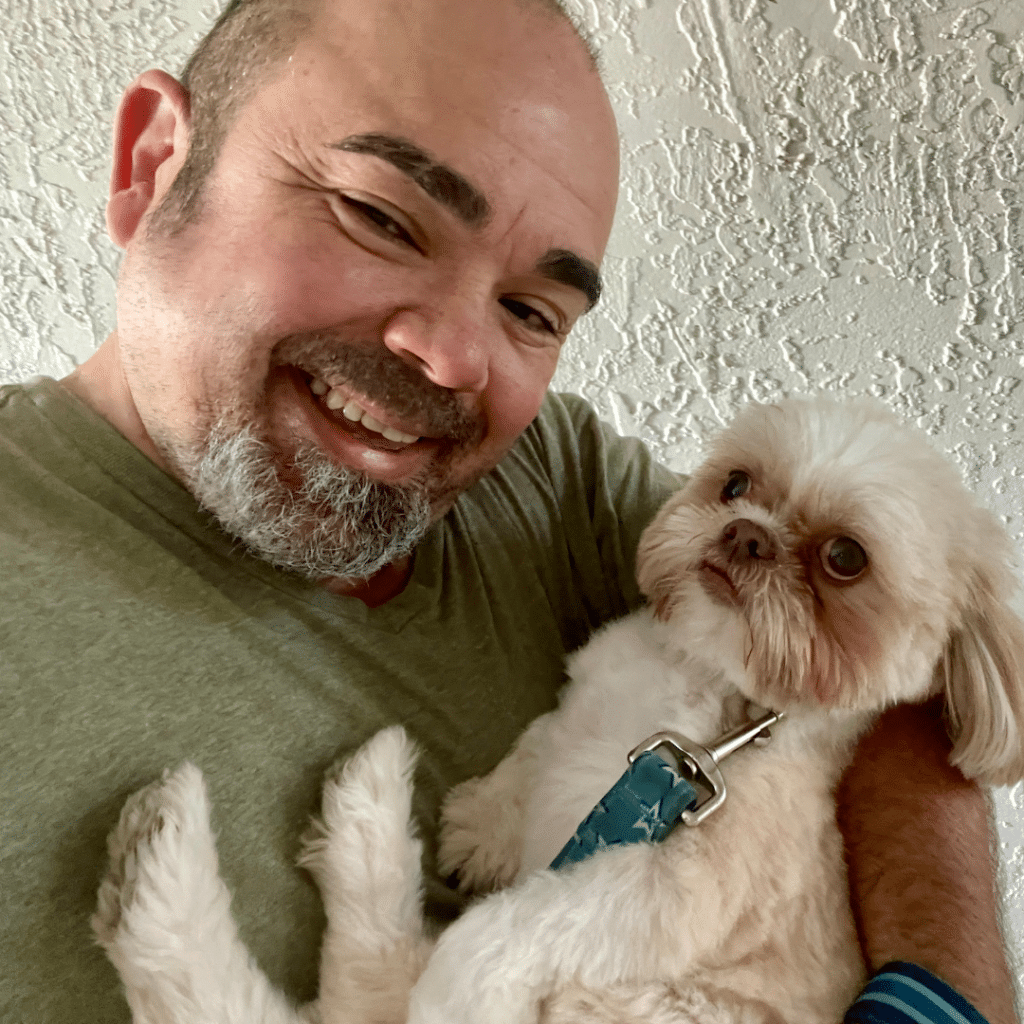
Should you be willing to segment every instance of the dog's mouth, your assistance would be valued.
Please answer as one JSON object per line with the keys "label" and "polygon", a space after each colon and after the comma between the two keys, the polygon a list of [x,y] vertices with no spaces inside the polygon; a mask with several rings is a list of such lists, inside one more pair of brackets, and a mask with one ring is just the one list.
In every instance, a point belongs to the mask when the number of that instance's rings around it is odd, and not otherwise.
{"label": "dog's mouth", "polygon": [[706,560],[698,566],[697,575],[701,586],[705,593],[714,600],[729,607],[738,607],[742,603],[739,594],[730,576],[724,569]]}

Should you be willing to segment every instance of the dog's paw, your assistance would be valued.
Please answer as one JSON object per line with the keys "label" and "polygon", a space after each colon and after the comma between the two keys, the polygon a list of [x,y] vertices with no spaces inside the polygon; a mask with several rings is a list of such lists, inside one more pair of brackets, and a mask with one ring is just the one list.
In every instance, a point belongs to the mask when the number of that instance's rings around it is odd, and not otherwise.
{"label": "dog's paw", "polygon": [[421,842],[417,839],[411,817],[415,747],[401,727],[392,727],[379,732],[348,760],[328,775],[322,797],[322,814],[306,837],[300,863],[312,872],[322,893],[327,922],[321,953],[320,1006],[324,1020],[405,1020],[408,994],[428,956],[431,944],[424,935],[421,890]]}
{"label": "dog's paw", "polygon": [[329,830],[340,830],[353,820],[365,822],[379,820],[386,811],[393,811],[392,818],[401,818],[403,827],[411,808],[412,781],[417,755],[415,745],[402,726],[397,725],[380,730],[348,760],[334,767],[325,782],[322,805],[324,823]]}
{"label": "dog's paw", "polygon": [[118,823],[107,839],[109,866],[98,892],[97,909],[91,921],[96,939],[108,949],[127,931],[145,934],[147,921],[156,929],[175,926],[174,920],[194,907],[194,890],[205,868],[216,880],[217,860],[209,825],[209,810],[202,774],[193,764],[187,763],[134,794],[125,804]]}
{"label": "dog's paw", "polygon": [[379,910],[394,910],[396,899],[405,906],[408,895],[419,896],[421,847],[411,817],[416,748],[400,725],[379,731],[350,758],[330,771],[323,790],[321,818],[314,821],[305,837],[298,863],[311,871],[320,886],[329,918],[337,911],[351,912],[376,905]]}
{"label": "dog's paw", "polygon": [[218,859],[209,820],[209,807],[202,773],[188,762],[130,797],[108,839],[109,869],[99,889],[97,909],[91,921],[94,933],[121,977],[134,1020],[147,1022],[198,1021],[228,1024],[311,1024],[318,1019],[315,1005],[298,1014],[261,973],[240,940],[230,912],[230,893],[218,874]]}
{"label": "dog's paw", "polygon": [[549,735],[553,712],[536,718],[516,742],[511,752],[486,776],[470,779],[454,787],[447,796],[442,807],[439,844],[439,866],[443,875],[457,875],[460,890],[483,892],[506,887],[518,876],[522,862],[526,808],[535,785],[539,761],[550,741]]}
{"label": "dog's paw", "polygon": [[512,883],[520,867],[521,824],[523,796],[510,790],[505,791],[493,774],[484,777],[469,779],[453,788],[446,797],[442,809],[438,856],[439,869],[442,877],[455,874],[461,892],[485,892],[503,888]]}
{"label": "dog's paw", "polygon": [[403,833],[411,812],[412,782],[416,759],[416,748],[401,726],[392,726],[378,732],[349,758],[338,762],[327,773],[323,789],[320,818],[314,820],[304,840],[300,863],[315,872],[330,844],[350,843],[354,845],[374,842],[377,833],[382,827],[393,833],[398,826]]}

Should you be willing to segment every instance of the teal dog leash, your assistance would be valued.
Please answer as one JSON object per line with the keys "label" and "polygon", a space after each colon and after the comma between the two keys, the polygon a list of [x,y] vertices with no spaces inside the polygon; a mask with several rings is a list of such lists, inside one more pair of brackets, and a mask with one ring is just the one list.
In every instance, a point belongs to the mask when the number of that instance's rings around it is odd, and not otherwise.
{"label": "teal dog leash", "polygon": [[[783,713],[768,712],[763,716],[729,731],[708,746],[701,745],[678,733],[667,731],[654,734],[629,753],[627,770],[587,816],[551,864],[554,869],[583,860],[596,850],[639,842],[661,842],[681,821],[688,826],[698,825],[722,805],[726,797],[726,786],[719,765],[724,758],[751,742],[761,745],[771,740],[770,727],[782,719]],[[661,754],[666,751],[671,761]]]}

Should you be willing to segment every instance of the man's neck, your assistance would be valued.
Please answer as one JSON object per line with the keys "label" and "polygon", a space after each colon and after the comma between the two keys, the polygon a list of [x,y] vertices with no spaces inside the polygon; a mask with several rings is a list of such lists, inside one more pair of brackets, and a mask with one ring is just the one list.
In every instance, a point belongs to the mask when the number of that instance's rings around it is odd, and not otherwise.
{"label": "man's neck", "polygon": [[412,575],[412,556],[406,556],[402,559],[386,566],[367,580],[355,580],[337,577],[327,580],[324,585],[329,592],[359,599],[370,608],[376,608],[392,599],[404,590]]}
{"label": "man's neck", "polygon": [[171,471],[149,436],[139,416],[121,368],[116,331],[84,362],[58,383],[81,400],[106,420],[153,462],[166,472]]}

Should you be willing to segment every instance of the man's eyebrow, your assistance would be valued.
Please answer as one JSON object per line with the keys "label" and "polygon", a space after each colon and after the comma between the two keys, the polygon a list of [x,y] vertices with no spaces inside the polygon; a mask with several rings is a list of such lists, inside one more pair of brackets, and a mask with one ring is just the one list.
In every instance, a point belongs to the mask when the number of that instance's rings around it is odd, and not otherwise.
{"label": "man's eyebrow", "polygon": [[582,292],[588,299],[587,311],[593,308],[601,295],[602,283],[597,267],[588,260],[567,250],[555,248],[548,251],[536,264],[536,269],[545,277],[568,285]]}
{"label": "man's eyebrow", "polygon": [[410,178],[432,198],[452,210],[470,227],[481,227],[492,214],[489,205],[483,194],[456,171],[435,161],[428,153],[409,140],[384,134],[352,134],[339,142],[330,144],[330,148],[346,152],[376,156],[390,163]]}
{"label": "man's eyebrow", "polygon": [[[329,146],[340,151],[375,156],[388,162],[410,178],[432,198],[451,209],[470,227],[480,227],[489,219],[491,210],[485,196],[456,171],[436,161],[423,149],[407,139],[380,133],[354,134]],[[536,269],[545,277],[568,285],[582,292],[588,299],[588,312],[598,301],[602,288],[599,272],[594,264],[568,250],[551,248],[536,264]]]}

